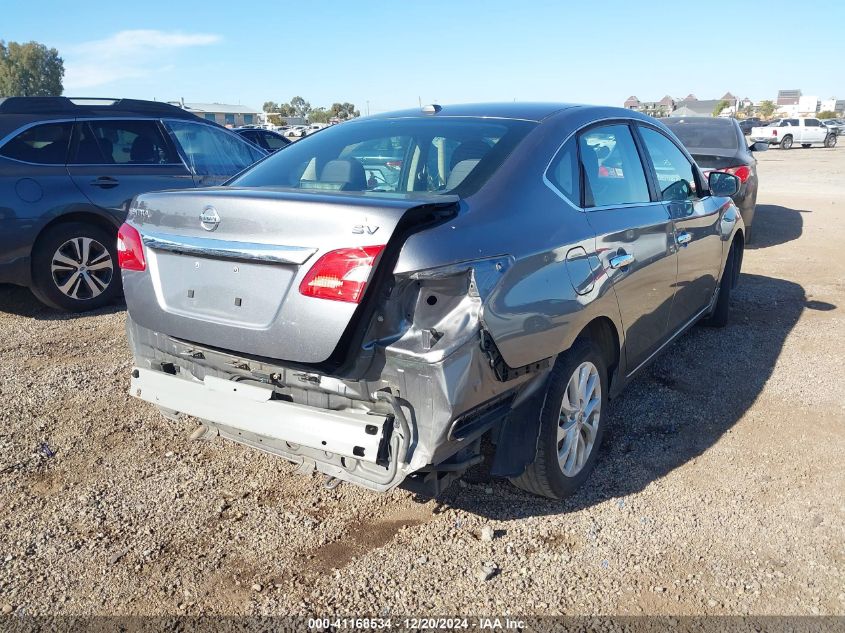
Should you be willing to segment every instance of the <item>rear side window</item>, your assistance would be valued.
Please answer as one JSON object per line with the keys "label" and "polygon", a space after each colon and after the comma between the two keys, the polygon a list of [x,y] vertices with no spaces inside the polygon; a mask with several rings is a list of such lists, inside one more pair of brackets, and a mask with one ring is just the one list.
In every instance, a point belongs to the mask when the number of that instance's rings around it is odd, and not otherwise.
{"label": "rear side window", "polygon": [[0,155],[16,160],[39,164],[60,165],[65,164],[73,124],[69,122],[36,125],[25,130],[9,141],[0,150]]}
{"label": "rear side window", "polygon": [[805,126],[812,127],[819,127],[819,121],[815,119],[806,119],[805,122]]}
{"label": "rear side window", "polygon": [[168,124],[182,148],[190,166],[195,174],[206,176],[233,176],[264,156],[262,152],[235,134],[224,131],[208,125],[182,121],[169,121]]}
{"label": "rear side window", "polygon": [[695,179],[692,165],[682,152],[672,141],[662,134],[650,128],[640,127],[640,132],[655,171],[662,201],[685,201],[696,197]]}
{"label": "rear side window", "polygon": [[78,125],[70,163],[75,164],[134,164],[159,165],[181,163],[171,144],[167,142],[157,122],[152,120],[95,120]]}
{"label": "rear side window", "polygon": [[584,175],[584,207],[611,206],[650,202],[650,196],[642,164],[629,128],[624,123],[593,128],[582,134],[579,138],[580,159]]}
{"label": "rear side window", "polygon": [[263,133],[264,145],[265,147],[271,150],[277,150],[282,148],[289,144],[283,137],[267,133]]}
{"label": "rear side window", "polygon": [[564,144],[552,162],[546,174],[548,180],[570,201],[580,206],[580,194],[578,162],[576,141],[573,137]]}

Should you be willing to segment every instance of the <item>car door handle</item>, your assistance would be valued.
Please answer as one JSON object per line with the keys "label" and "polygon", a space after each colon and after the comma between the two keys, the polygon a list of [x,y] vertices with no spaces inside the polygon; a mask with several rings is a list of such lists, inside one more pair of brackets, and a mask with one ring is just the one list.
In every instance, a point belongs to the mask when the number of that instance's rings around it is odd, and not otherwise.
{"label": "car door handle", "polygon": [[676,236],[676,240],[679,245],[686,246],[692,239],[692,235],[685,231]]}
{"label": "car door handle", "polygon": [[608,263],[612,269],[616,269],[625,267],[631,264],[635,261],[635,257],[633,254],[625,253],[622,253],[610,258]]}
{"label": "car door handle", "polygon": [[111,177],[99,177],[89,183],[90,185],[106,189],[115,187],[119,185],[119,181]]}

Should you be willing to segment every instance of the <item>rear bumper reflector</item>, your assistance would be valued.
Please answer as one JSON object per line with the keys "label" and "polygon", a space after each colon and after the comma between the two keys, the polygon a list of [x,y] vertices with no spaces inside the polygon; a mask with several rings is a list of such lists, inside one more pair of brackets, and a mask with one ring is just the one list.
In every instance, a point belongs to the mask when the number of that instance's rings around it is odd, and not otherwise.
{"label": "rear bumper reflector", "polygon": [[273,391],[258,386],[207,376],[204,381],[195,381],[151,370],[135,367],[129,394],[158,406],[181,412],[214,423],[263,436],[368,462],[375,463],[387,416],[370,414],[363,411],[348,409],[341,411],[318,409],[279,400],[269,400]]}

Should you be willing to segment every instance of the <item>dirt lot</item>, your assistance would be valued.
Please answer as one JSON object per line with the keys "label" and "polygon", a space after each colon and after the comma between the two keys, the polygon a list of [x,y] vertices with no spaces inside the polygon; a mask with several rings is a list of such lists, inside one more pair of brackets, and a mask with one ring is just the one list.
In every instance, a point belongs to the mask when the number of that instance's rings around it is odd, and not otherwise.
{"label": "dirt lot", "polygon": [[[845,614],[845,255],[845,148],[766,152],[760,156],[761,186],[753,246],[748,250],[728,329],[695,328],[611,406],[611,422],[596,472],[577,496],[563,503],[538,499],[477,471],[436,501],[421,499],[402,489],[383,496],[346,485],[326,491],[322,477],[301,477],[284,461],[223,441],[189,442],[191,427],[164,420],[148,406],[126,396],[131,359],[125,342],[123,309],[76,317],[61,316],[39,306],[26,290],[0,285],[0,608],[20,614],[368,614],[372,615],[521,614]],[[487,560],[497,564],[498,573],[485,583],[476,574]],[[492,542],[479,537],[485,525],[495,530]]]}

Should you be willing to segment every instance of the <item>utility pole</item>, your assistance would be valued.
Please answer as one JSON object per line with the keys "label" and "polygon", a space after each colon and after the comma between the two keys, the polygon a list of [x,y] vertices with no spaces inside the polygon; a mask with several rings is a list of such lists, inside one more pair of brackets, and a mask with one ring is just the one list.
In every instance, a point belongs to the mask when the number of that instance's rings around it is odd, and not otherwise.
{"label": "utility pole", "polygon": [[367,115],[368,117],[370,113],[369,104],[369,100],[367,100],[366,103],[366,109]]}

